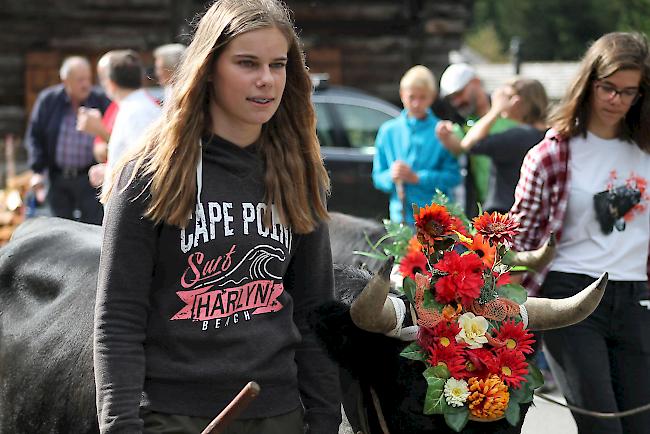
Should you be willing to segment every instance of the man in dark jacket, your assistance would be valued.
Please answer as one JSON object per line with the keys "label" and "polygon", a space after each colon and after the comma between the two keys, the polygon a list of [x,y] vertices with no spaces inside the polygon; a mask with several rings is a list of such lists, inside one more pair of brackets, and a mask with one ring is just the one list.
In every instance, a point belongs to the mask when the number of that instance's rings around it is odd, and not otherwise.
{"label": "man in dark jacket", "polygon": [[54,216],[71,219],[76,218],[85,223],[102,224],[103,209],[97,198],[98,191],[90,185],[88,177],[88,168],[96,162],[93,156],[93,136],[76,130],[77,114],[80,107],[95,108],[104,113],[110,102],[104,94],[92,88],[91,68],[87,59],[75,56],[64,60],[60,70],[61,84],[46,88],[39,94],[32,111],[25,142],[29,152],[29,164],[34,173],[31,182],[32,187],[37,190],[42,189],[45,175],[49,177],[48,201]]}

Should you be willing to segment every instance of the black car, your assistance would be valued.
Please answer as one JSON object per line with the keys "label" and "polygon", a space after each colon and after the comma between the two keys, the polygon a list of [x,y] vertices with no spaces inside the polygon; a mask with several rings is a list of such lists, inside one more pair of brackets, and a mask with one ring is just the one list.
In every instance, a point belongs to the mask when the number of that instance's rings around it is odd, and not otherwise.
{"label": "black car", "polygon": [[331,178],[332,192],[328,205],[329,210],[341,212],[358,216],[379,219],[388,217],[388,195],[374,188],[371,176],[375,146],[375,137],[381,124],[399,115],[401,110],[396,106],[359,90],[337,86],[330,86],[321,82],[316,84],[313,97],[317,118],[317,131],[326,166]]}

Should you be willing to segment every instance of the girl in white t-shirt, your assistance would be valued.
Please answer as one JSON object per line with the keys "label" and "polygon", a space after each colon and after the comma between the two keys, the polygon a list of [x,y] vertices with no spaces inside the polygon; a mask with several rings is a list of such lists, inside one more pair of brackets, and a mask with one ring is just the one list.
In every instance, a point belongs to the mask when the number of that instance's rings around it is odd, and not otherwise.
{"label": "girl in white t-shirt", "polygon": [[[591,46],[583,59],[577,76],[551,120],[553,127],[544,140],[530,151],[525,160],[516,192],[512,214],[521,222],[522,236],[516,242],[517,249],[531,249],[553,230],[558,236],[557,254],[542,285],[542,295],[551,298],[563,298],[596,279],[604,270],[609,272],[610,279],[602,303],[591,316],[577,325],[544,333],[545,352],[552,370],[568,402],[591,411],[612,412],[627,410],[650,403],[650,311],[644,301],[648,299],[647,264],[650,235],[650,192],[645,190],[650,174],[650,85],[650,58],[646,36],[630,33],[610,33],[602,37]],[[580,433],[634,434],[650,433],[650,411],[638,415],[617,419],[600,419],[573,413]]]}

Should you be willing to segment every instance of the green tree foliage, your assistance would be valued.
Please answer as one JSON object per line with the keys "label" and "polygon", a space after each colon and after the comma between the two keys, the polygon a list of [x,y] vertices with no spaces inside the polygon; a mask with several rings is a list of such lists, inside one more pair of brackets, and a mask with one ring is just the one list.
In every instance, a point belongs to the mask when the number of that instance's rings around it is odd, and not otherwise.
{"label": "green tree foliage", "polygon": [[479,53],[490,62],[500,63],[501,62],[508,62],[508,56],[499,36],[497,33],[493,24],[490,23],[473,30],[465,36],[465,42],[470,48]]}
{"label": "green tree foliage", "polygon": [[[519,36],[522,43],[522,56],[524,60],[578,60],[590,43],[605,33],[624,30],[628,31],[632,30],[650,33],[650,0],[498,0],[475,0],[473,22],[468,35],[468,42],[481,29],[493,27],[502,47],[508,47],[512,37]],[[503,54],[507,54],[507,48],[503,48]]]}

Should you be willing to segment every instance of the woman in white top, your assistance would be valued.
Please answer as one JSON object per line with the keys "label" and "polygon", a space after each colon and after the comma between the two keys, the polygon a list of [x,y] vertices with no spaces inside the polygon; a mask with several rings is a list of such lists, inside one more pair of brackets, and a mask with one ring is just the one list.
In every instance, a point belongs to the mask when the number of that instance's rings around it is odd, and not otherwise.
{"label": "woman in white top", "polygon": [[[601,304],[591,316],[577,325],[544,333],[545,353],[568,403],[593,411],[612,412],[627,410],[650,402],[650,311],[644,301],[649,298],[646,269],[650,236],[650,196],[646,190],[647,179],[650,175],[650,95],[650,58],[646,36],[630,33],[612,33],[603,36],[592,45],[584,56],[577,76],[550,122],[553,127],[542,142],[533,148],[525,158],[516,192],[512,213],[521,223],[522,235],[515,243],[517,249],[528,250],[537,246],[553,231],[558,237],[557,254],[542,285],[543,297],[563,298],[575,292],[574,288],[593,282],[603,270],[609,271],[610,281]],[[619,419],[600,419],[573,413],[580,433],[634,434],[650,433],[650,412]],[[529,287],[535,288],[534,279]]]}

